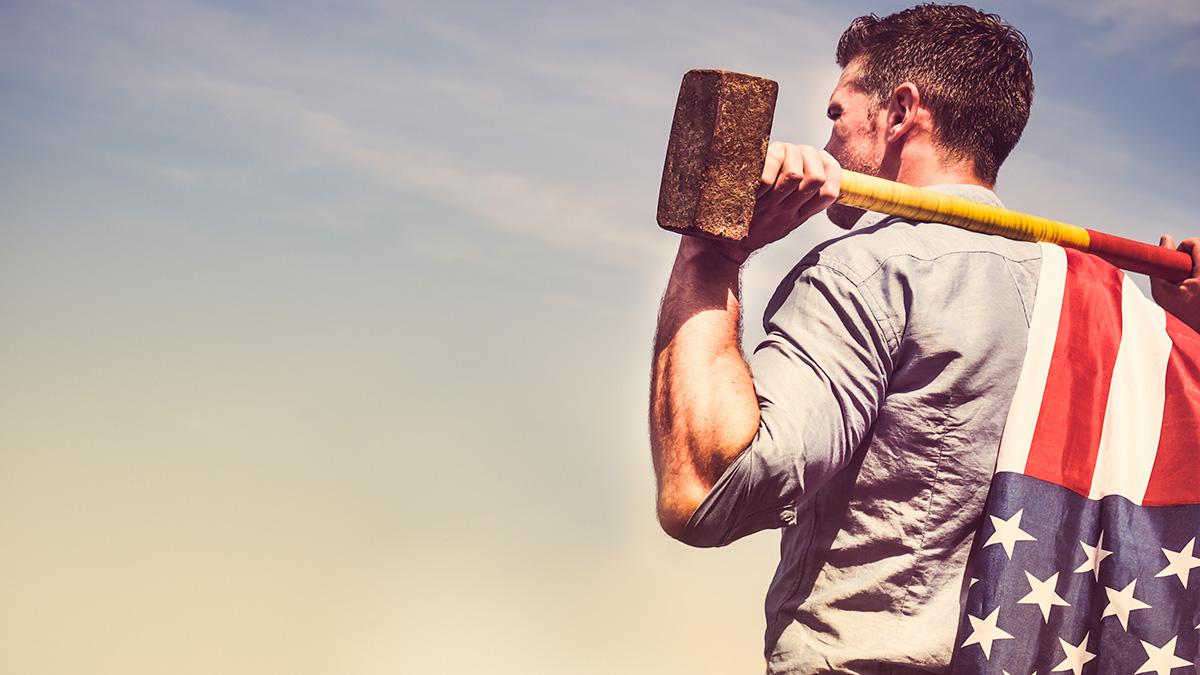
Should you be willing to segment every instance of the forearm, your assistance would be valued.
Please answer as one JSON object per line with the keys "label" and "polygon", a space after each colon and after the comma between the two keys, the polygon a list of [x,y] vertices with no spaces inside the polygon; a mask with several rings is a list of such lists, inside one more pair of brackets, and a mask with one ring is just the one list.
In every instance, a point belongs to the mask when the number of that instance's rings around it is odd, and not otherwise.
{"label": "forearm", "polygon": [[678,537],[692,513],[727,466],[753,439],[759,426],[759,410],[750,371],[742,354],[740,339],[740,266],[707,242],[683,236],[660,311],[651,376],[650,413],[651,446],[658,484],[658,514],[665,531]]}
{"label": "forearm", "polygon": [[743,357],[740,342],[740,266],[752,252],[782,238],[812,216],[831,205],[839,192],[841,169],[829,152],[776,142],[769,145],[748,236],[735,243],[683,236],[660,312],[651,376],[650,409],[651,446],[658,484],[658,516],[665,531],[679,539],[692,514],[727,467],[755,439],[760,423],[758,402],[750,371]]}

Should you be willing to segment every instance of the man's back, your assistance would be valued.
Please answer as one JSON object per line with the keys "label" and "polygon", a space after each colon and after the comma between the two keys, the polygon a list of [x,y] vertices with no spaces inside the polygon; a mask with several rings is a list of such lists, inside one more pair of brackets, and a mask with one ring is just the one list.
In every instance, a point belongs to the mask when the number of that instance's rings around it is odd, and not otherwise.
{"label": "man's back", "polygon": [[[750,447],[728,468],[688,524],[685,540],[698,545],[721,545],[757,530],[783,526],[781,561],[766,600],[766,650],[770,672],[901,672],[895,665],[940,670],[948,666],[959,612],[963,570],[987,493],[1003,426],[1021,367],[1041,260],[1040,246],[967,232],[939,224],[916,224],[889,219],[817,248],[783,280],[763,318],[768,335],[750,360],[764,424]],[[997,204],[990,190],[957,184],[934,189]]]}

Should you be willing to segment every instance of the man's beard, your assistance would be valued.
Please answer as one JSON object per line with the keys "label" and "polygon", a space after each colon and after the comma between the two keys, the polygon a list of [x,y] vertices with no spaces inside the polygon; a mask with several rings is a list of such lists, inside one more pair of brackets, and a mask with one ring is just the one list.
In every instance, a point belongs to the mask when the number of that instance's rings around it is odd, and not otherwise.
{"label": "man's beard", "polygon": [[[836,158],[843,169],[878,177],[881,170],[879,164],[868,159],[866,153],[847,148],[841,157]],[[834,202],[826,211],[827,218],[836,225],[847,230],[852,228],[866,211],[862,209]]]}

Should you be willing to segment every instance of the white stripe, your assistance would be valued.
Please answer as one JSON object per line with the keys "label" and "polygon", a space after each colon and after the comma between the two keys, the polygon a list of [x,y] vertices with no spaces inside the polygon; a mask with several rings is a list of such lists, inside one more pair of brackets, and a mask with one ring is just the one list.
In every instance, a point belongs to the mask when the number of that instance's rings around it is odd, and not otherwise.
{"label": "white stripe", "polygon": [[1122,334],[1114,365],[1097,460],[1088,498],[1098,499],[1106,495],[1122,495],[1137,504],[1142,503],[1156,455],[1163,420],[1166,370],[1173,342],[1166,331],[1165,313],[1158,305],[1146,298],[1127,275],[1123,275],[1122,300]]}
{"label": "white stripe", "polygon": [[1045,389],[1048,372],[1055,345],[1065,286],[1067,267],[1065,251],[1057,245],[1042,243],[1042,261],[1030,324],[1026,353],[1001,440],[996,471],[1024,472]]}

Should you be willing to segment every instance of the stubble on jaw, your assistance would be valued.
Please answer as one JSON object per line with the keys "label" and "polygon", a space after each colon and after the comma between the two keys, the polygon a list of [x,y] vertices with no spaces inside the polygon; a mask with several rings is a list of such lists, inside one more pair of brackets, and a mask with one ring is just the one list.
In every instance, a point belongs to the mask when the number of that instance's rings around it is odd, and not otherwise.
{"label": "stubble on jaw", "polygon": [[[880,173],[880,167],[871,163],[866,157],[850,148],[844,148],[843,157],[835,157],[844,170],[876,176]],[[834,203],[826,209],[827,218],[836,225],[847,230],[852,228],[866,211],[862,209],[838,203]]]}

